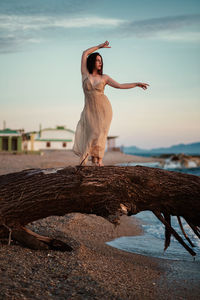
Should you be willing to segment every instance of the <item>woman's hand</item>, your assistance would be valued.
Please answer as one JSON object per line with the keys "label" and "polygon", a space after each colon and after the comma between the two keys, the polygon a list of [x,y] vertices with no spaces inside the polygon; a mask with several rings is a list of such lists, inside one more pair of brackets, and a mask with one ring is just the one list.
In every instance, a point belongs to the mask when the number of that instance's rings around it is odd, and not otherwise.
{"label": "woman's hand", "polygon": [[143,88],[145,91],[149,85],[150,84],[144,83],[139,83],[141,82],[137,83],[136,87],[137,86]]}
{"label": "woman's hand", "polygon": [[98,48],[112,48],[109,46],[109,42],[107,41],[106,41],[98,46],[100,47]]}

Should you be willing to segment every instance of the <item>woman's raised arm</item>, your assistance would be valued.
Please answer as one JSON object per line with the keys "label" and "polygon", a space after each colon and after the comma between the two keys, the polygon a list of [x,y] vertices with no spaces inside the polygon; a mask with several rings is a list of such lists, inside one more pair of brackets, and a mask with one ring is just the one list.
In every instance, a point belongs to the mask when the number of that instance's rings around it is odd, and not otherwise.
{"label": "woman's raised arm", "polygon": [[103,75],[105,76],[106,85],[107,84],[112,87],[120,89],[128,89],[136,87],[140,87],[144,89],[145,91],[149,85],[150,84],[138,82],[136,83],[127,83],[121,84],[117,82],[107,75]]}
{"label": "woman's raised arm", "polygon": [[82,74],[86,74],[88,72],[87,67],[87,59],[88,55],[101,48],[111,48],[108,41],[106,41],[103,43],[98,45],[87,49],[88,50],[83,51],[81,62],[81,72]]}

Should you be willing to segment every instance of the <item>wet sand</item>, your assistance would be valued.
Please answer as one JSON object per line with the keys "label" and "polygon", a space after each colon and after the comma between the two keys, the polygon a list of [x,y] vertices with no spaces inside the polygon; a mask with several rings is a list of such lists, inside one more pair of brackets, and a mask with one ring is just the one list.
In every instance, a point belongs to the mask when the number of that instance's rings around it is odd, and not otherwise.
{"label": "wet sand", "polygon": [[[140,223],[136,218],[123,216],[120,225],[116,227],[100,217],[93,215],[84,215],[75,213],[61,217],[53,216],[35,222],[29,225],[31,229],[41,234],[61,239],[73,248],[73,252],[45,251],[34,251],[13,243],[9,246],[5,244],[1,244],[0,257],[0,299],[124,299],[198,299],[200,292],[200,263],[192,261],[173,261],[154,258],[130,253],[113,248],[104,243],[120,236],[130,236],[142,234]],[[56,152],[46,153],[42,156],[36,155],[0,155],[0,174],[18,171],[29,168],[63,167],[69,165],[77,165],[80,160],[69,150],[67,153]],[[133,161],[131,162],[146,161],[146,159],[113,152],[105,154],[104,165]],[[154,159],[148,158],[148,162]]]}

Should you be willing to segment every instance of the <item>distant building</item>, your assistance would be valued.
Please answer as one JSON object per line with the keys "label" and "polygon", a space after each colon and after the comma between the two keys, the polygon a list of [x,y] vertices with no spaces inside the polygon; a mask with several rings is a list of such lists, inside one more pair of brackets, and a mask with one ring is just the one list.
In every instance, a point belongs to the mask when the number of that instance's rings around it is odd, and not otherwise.
{"label": "distant building", "polygon": [[22,150],[22,131],[24,130],[13,130],[8,128],[4,128],[6,129],[0,130],[0,151],[15,152],[21,152]]}
{"label": "distant building", "polygon": [[107,151],[120,151],[120,148],[118,147],[116,147],[116,143],[114,142],[116,142],[116,138],[118,138],[118,136],[107,136]]}
{"label": "distant building", "polygon": [[32,132],[25,133],[23,136],[23,150],[25,151],[29,151],[50,150],[61,150],[72,149],[73,145],[74,137],[74,131],[69,129],[67,129],[63,126],[58,126],[55,128],[50,128],[42,129],[37,132],[36,131]]}

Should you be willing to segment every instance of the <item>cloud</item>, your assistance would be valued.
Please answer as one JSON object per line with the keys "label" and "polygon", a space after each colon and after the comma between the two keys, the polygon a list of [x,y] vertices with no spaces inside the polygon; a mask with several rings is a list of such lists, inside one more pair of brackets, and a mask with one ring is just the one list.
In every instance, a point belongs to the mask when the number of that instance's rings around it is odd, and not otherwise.
{"label": "cloud", "polygon": [[0,53],[4,54],[9,53],[17,52],[22,51],[24,46],[28,44],[26,43],[33,44],[40,43],[41,40],[40,39],[28,38],[24,38],[19,36],[17,37],[10,35],[11,36],[1,37],[0,38]]}
{"label": "cloud", "polygon": [[120,24],[124,23],[124,21],[119,19],[110,18],[92,17],[86,17],[82,18],[64,19],[60,19],[56,21],[55,20],[54,26],[58,27],[67,28],[75,28],[92,27],[90,26],[97,27],[103,26],[106,27],[115,27],[120,26]]}
{"label": "cloud", "polygon": [[173,16],[135,21],[130,21],[114,18],[110,18],[95,16],[93,15],[74,17],[69,13],[69,15],[42,15],[38,14],[34,15],[22,14],[0,14],[0,52],[2,53],[11,52],[19,51],[27,45],[42,41],[47,37],[53,38],[58,35],[59,32],[63,33],[68,32],[75,32],[79,34],[79,29],[87,30],[94,29],[100,30],[121,38],[126,37],[147,39],[145,38],[169,41],[177,41],[181,42],[185,41],[196,42],[200,41],[200,32],[199,28],[200,22],[200,14],[191,15]]}
{"label": "cloud", "polygon": [[[120,33],[127,37],[148,38],[153,38],[163,40],[169,40],[186,41],[188,40],[199,41],[200,18],[199,13],[194,15],[169,16],[168,17],[156,18],[149,19],[137,21],[127,22],[121,25],[119,29]],[[192,26],[193,31],[189,30]],[[192,34],[192,39],[191,37]]]}
{"label": "cloud", "polygon": [[8,52],[15,51],[15,47],[20,48],[18,47],[25,45],[25,41],[28,44],[36,40],[38,41],[38,35],[42,41],[46,34],[47,34],[53,37],[53,34],[55,34],[55,29],[58,33],[59,30],[65,30],[65,31],[74,29],[74,30],[82,28],[111,28],[121,26],[119,25],[125,21],[113,18],[103,18],[95,16],[81,17],[51,16],[42,16],[38,15],[34,16],[30,15],[4,15],[0,14],[0,37],[1,41],[0,52],[5,52],[8,47]]}
{"label": "cloud", "polygon": [[76,17],[90,12],[98,4],[97,0],[55,0],[0,0],[0,53],[13,52],[24,50],[25,47],[36,42],[44,41],[47,36],[53,38],[56,30],[52,30],[51,34],[51,28],[59,30],[71,28],[68,21],[68,28],[65,19]]}
{"label": "cloud", "polygon": [[2,14],[7,15],[14,15],[18,16],[25,15],[23,16],[30,15],[34,15],[38,16],[39,15],[43,16],[48,15],[48,16],[53,15],[71,15],[79,13],[88,10],[88,8],[94,6],[97,2],[97,0],[83,0],[85,1],[79,0],[25,0],[0,0],[0,10]]}
{"label": "cloud", "polygon": [[160,40],[172,41],[189,42],[200,42],[200,32],[196,32],[189,31],[185,32],[176,32],[166,33],[163,35],[159,35],[157,38]]}
{"label": "cloud", "polygon": [[123,21],[118,19],[108,18],[95,17],[95,16],[72,18],[67,17],[47,16],[24,16],[8,15],[10,16],[4,15],[0,15],[0,29],[9,32],[18,31],[22,32],[23,31],[30,31],[46,29],[54,27],[55,28],[81,28],[93,26],[93,27],[108,26],[119,26]]}

